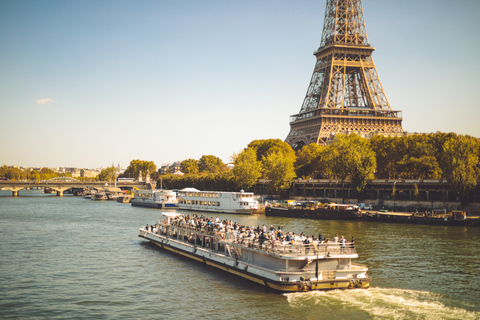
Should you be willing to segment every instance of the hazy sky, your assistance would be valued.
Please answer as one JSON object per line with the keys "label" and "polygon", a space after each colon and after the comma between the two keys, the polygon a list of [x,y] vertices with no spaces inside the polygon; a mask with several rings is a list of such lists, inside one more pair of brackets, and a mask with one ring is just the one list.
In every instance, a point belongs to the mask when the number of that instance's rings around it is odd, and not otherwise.
{"label": "hazy sky", "polygon": [[[37,166],[106,167],[119,162],[125,167],[134,159],[154,161],[156,165],[209,155],[218,156],[225,162],[255,139],[285,138],[289,132],[289,117],[300,110],[315,63],[313,53],[320,44],[326,0],[94,0],[30,0],[1,0],[0,6],[0,165]],[[480,0],[364,0],[363,6],[369,42],[376,48],[373,57],[391,108],[403,111],[403,128],[409,132],[452,132],[480,137]]]}

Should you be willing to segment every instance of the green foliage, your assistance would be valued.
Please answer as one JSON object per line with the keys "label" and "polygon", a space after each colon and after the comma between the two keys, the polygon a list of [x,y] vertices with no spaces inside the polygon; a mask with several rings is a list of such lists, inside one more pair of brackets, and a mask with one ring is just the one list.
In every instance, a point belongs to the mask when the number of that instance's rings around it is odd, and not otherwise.
{"label": "green foliage", "polygon": [[262,174],[262,164],[257,160],[256,156],[256,152],[254,148],[247,148],[239,154],[234,156],[234,164],[233,173],[235,180],[237,188],[240,189],[249,190],[255,185]]}
{"label": "green foliage", "polygon": [[226,166],[221,159],[215,156],[211,155],[203,155],[198,162],[198,167],[200,172],[205,173],[218,173],[224,170],[226,170]]}
{"label": "green foliage", "polygon": [[306,179],[310,177],[315,178],[316,172],[321,171],[326,171],[326,162],[322,162],[321,160],[324,160],[326,155],[325,150],[326,147],[322,146],[313,143],[303,147],[298,153],[295,163],[295,169],[297,176],[300,176]]}
{"label": "green foliage", "polygon": [[479,141],[471,136],[462,136],[451,137],[446,140],[443,146],[444,155],[442,160],[443,170],[444,171],[450,187],[459,194],[462,204],[464,204],[466,198],[469,193],[476,185],[479,175],[479,152]]}
{"label": "green foliage", "polygon": [[39,170],[23,170],[17,167],[13,167],[9,168],[9,167],[5,165],[0,167],[0,178],[5,178],[9,180],[15,181],[22,180],[29,180],[33,181],[48,180],[60,176],[65,176],[65,174],[56,174],[53,170],[46,168],[42,168]]}
{"label": "green foliage", "polygon": [[413,195],[415,199],[418,199],[419,195],[419,191],[418,186],[415,182],[414,184],[414,188]]}
{"label": "green foliage", "polygon": [[398,145],[397,149],[401,150],[401,158],[398,162],[399,178],[408,179],[414,178],[425,179],[431,178],[433,179],[437,179],[441,177],[441,170],[435,157],[434,148],[431,142],[431,136],[424,134],[417,134],[403,137]]}
{"label": "green foliage", "polygon": [[329,146],[331,157],[331,169],[333,174],[335,174],[343,183],[350,175],[352,187],[358,194],[362,192],[366,186],[368,180],[373,178],[373,173],[376,167],[375,154],[371,148],[368,140],[355,134],[349,134],[347,135],[340,135],[336,136],[333,142]]}
{"label": "green foliage", "polygon": [[199,171],[199,161],[195,160],[190,158],[185,160],[180,163],[181,169],[182,172],[186,174],[197,174]]}
{"label": "green foliage", "polygon": [[284,193],[290,186],[292,181],[296,176],[294,168],[295,155],[293,149],[291,149],[292,153],[288,152],[284,153],[280,151],[270,153],[266,156],[267,157],[263,156],[263,166],[265,170],[264,172],[267,179],[269,179],[268,189],[277,193]]}
{"label": "green foliage", "polygon": [[398,137],[387,137],[379,135],[375,135],[370,140],[370,145],[376,156],[376,162],[377,166],[376,171],[376,178],[394,179],[398,174],[398,166],[397,164],[400,158],[401,158],[399,145],[401,139]]}
{"label": "green foliage", "polygon": [[156,166],[153,161],[136,160],[132,160],[129,165],[125,171],[120,177],[133,178],[138,179],[140,171],[141,171],[143,176],[144,176],[148,173],[154,173],[156,170]]}
{"label": "green foliage", "polygon": [[273,153],[277,153],[288,154],[295,153],[291,146],[279,139],[268,139],[264,140],[255,140],[251,142],[248,146],[248,148],[253,148],[256,152],[258,161],[263,161],[263,159],[268,157],[269,154]]}
{"label": "green foliage", "polygon": [[112,166],[105,169],[102,169],[100,173],[97,178],[98,178],[99,181],[115,181],[117,176],[117,171],[115,167],[113,166]]}
{"label": "green foliage", "polygon": [[200,190],[223,191],[230,191],[235,190],[235,181],[232,171],[223,171],[216,174],[187,174],[183,176],[178,176],[170,174],[162,176],[163,183],[166,188],[171,189],[181,189],[185,188],[190,187],[196,188]]}
{"label": "green foliage", "polygon": [[290,145],[278,139],[269,139],[265,140],[253,140],[247,147],[254,150],[257,156],[257,160],[262,163],[264,177],[270,181],[268,187],[269,190],[279,193],[284,192],[290,187],[292,181],[295,177],[294,165],[296,158],[295,152]]}

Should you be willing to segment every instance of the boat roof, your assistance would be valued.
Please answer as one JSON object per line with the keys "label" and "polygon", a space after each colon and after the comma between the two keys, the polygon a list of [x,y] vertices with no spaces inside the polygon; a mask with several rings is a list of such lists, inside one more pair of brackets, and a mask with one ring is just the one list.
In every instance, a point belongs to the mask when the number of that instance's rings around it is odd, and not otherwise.
{"label": "boat roof", "polygon": [[117,187],[107,187],[103,189],[109,192],[122,192],[122,189],[121,189]]}
{"label": "boat roof", "polygon": [[161,212],[163,216],[174,218],[172,217],[182,216],[183,214],[175,212]]}
{"label": "boat roof", "polygon": [[200,190],[193,188],[185,188],[178,191],[185,192],[201,192]]}

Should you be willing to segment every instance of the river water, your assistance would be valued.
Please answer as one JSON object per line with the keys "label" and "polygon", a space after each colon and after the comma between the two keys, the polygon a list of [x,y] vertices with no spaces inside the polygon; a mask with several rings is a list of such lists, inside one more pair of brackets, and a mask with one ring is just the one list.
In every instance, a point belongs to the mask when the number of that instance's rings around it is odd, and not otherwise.
{"label": "river water", "polygon": [[263,287],[153,246],[138,236],[138,227],[155,223],[161,215],[158,209],[135,208],[128,204],[86,200],[79,197],[60,197],[44,195],[37,191],[20,191],[20,197],[10,197],[10,192],[0,191],[0,319],[276,319],[480,319],[480,228],[474,228],[392,224],[354,221],[319,221],[302,219],[249,216],[219,215],[247,225],[283,225],[286,230],[317,236],[320,232],[329,238],[345,235],[348,240],[354,235],[359,258],[355,261],[367,265],[373,281],[371,289],[283,294],[272,292]]}

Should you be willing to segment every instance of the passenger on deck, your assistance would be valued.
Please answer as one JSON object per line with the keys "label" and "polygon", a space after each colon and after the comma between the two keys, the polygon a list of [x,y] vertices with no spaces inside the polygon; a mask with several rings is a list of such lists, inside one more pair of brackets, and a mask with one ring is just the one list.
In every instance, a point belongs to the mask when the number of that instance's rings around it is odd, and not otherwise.
{"label": "passenger on deck", "polygon": [[310,238],[308,237],[310,236],[306,236],[306,237],[303,243],[307,245],[309,245],[311,242]]}
{"label": "passenger on deck", "polygon": [[346,240],[344,236],[342,235],[341,239],[340,240],[341,253],[344,254],[346,254]]}

